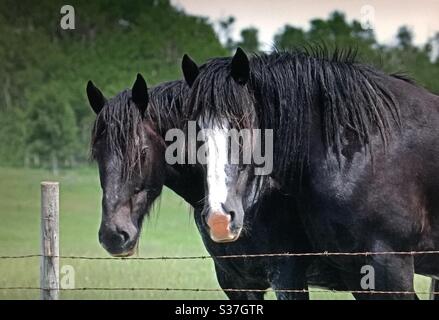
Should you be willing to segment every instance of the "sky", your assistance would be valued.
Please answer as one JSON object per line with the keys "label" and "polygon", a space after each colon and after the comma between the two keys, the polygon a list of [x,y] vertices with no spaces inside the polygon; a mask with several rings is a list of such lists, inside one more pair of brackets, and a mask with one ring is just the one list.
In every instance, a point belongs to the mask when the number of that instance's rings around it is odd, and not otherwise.
{"label": "sky", "polygon": [[390,44],[395,42],[395,37],[398,27],[402,25],[408,25],[415,34],[414,42],[418,45],[424,44],[427,39],[439,31],[439,0],[308,0],[219,0],[215,1],[209,0],[170,0],[176,5],[188,13],[208,17],[211,22],[215,22],[222,18],[232,16],[236,18],[233,33],[234,40],[239,40],[240,29],[252,26],[258,28],[260,40],[264,49],[269,49],[272,44],[273,35],[280,31],[284,25],[288,24],[308,29],[310,20],[314,18],[327,18],[330,13],[335,10],[343,11],[349,20],[355,19],[365,24],[369,22],[373,27],[376,37],[380,43]]}

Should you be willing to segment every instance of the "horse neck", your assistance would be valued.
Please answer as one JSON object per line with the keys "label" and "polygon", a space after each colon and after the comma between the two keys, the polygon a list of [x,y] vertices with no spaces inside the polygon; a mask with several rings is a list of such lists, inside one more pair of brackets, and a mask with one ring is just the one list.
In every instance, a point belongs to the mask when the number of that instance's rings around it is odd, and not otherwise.
{"label": "horse neck", "polygon": [[192,206],[196,209],[203,206],[204,191],[203,174],[202,170],[199,166],[179,165],[171,165],[166,164],[166,172],[165,185],[176,193]]}
{"label": "horse neck", "polygon": [[[197,165],[182,165],[178,164],[170,165],[166,163],[165,168],[166,177],[165,178],[165,185],[176,193],[192,206],[196,209],[203,206],[204,192],[204,188],[203,171],[201,167]],[[166,145],[165,136],[167,131],[171,129],[180,129],[184,131],[185,127],[184,117],[182,110],[172,110],[173,114],[170,114],[169,110],[161,108],[160,110],[165,111],[165,114],[157,114],[160,120],[162,125],[160,129],[161,137]],[[168,121],[168,117],[173,117],[173,121]]]}

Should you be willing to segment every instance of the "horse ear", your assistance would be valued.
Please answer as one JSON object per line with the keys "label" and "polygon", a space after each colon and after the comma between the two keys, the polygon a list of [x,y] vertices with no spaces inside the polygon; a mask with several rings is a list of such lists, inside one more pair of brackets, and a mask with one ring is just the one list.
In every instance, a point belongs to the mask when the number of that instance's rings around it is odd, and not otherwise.
{"label": "horse ear", "polygon": [[133,84],[132,91],[132,99],[138,108],[142,116],[143,116],[148,104],[149,97],[148,96],[148,91],[147,87],[146,82],[142,76],[142,75],[138,73],[137,76],[135,83]]}
{"label": "horse ear", "polygon": [[199,69],[196,63],[186,54],[185,53],[182,59],[182,65],[181,63],[183,73],[185,80],[189,86],[190,87],[192,86],[196,79],[199,73]]}
{"label": "horse ear", "polygon": [[231,64],[231,75],[234,80],[243,85],[246,84],[249,79],[250,75],[250,71],[249,60],[245,52],[239,47],[238,47],[236,52],[232,59]]}
{"label": "horse ear", "polygon": [[88,81],[86,90],[88,99],[91,107],[96,114],[99,114],[105,104],[105,99],[103,95],[100,90],[96,87],[95,86],[91,80],[89,81]]}

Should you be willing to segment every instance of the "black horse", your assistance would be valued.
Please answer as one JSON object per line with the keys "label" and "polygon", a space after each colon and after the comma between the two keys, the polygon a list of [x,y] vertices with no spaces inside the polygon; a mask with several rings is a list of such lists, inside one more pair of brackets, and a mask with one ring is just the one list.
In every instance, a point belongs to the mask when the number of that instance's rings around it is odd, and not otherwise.
{"label": "black horse", "polygon": [[[285,194],[296,201],[298,210],[292,210],[291,215],[298,213],[315,250],[334,252],[373,252],[439,250],[439,97],[428,92],[402,76],[384,74],[373,67],[356,63],[353,53],[340,51],[330,56],[325,50],[277,52],[255,56],[250,59],[239,48],[233,58],[216,58],[203,65],[191,89],[187,107],[203,129],[212,129],[213,134],[207,137],[223,147],[208,159],[207,169],[216,172],[207,177],[207,199],[214,190],[222,190],[224,202],[220,205],[208,202],[205,212],[208,221],[227,221],[221,228],[209,226],[212,238],[217,240],[227,229],[229,238],[236,238],[245,225],[241,187],[244,181],[259,178],[247,173],[256,169],[253,163],[244,171],[243,166],[222,161],[220,155],[229,153],[228,144],[222,142],[229,128],[273,129],[273,169],[270,174],[259,177],[263,184],[270,179],[276,180]],[[413,292],[413,272],[431,276],[439,276],[439,255],[372,255],[330,257],[331,263],[342,271],[341,275],[350,290],[402,291]],[[366,264],[373,268],[375,277],[374,286],[364,287],[360,270]],[[414,294],[371,294],[363,293],[356,296],[363,298],[414,298]]]}
{"label": "black horse", "polygon": [[[87,87],[87,93],[91,107],[97,115],[92,134],[92,157],[97,160],[103,193],[102,204],[102,219],[99,235],[100,244],[113,256],[126,256],[132,254],[138,241],[143,220],[165,185],[181,196],[194,207],[194,218],[207,250],[214,260],[217,277],[221,287],[225,289],[243,289],[264,290],[270,287],[277,289],[306,289],[307,284],[336,289],[344,289],[337,271],[323,263],[315,263],[309,269],[310,259],[286,258],[279,257],[255,258],[219,259],[215,256],[247,254],[295,252],[308,252],[310,247],[299,221],[294,215],[284,214],[289,207],[288,200],[279,192],[269,192],[264,195],[263,204],[258,210],[273,212],[273,208],[278,207],[279,219],[272,220],[265,214],[255,215],[256,209],[251,207],[247,210],[248,226],[252,229],[237,241],[226,245],[213,242],[210,238],[201,214],[204,204],[204,174],[199,166],[183,165],[168,165],[165,160],[165,134],[169,128],[183,128],[186,120],[182,106],[189,90],[184,81],[174,81],[156,86],[148,92],[145,81],[139,74],[131,90],[126,89],[108,101],[90,81]],[[225,291],[229,299],[263,299],[263,292],[249,292]],[[308,293],[294,293],[278,292],[277,297],[281,299],[308,299]],[[291,233],[291,225],[296,226]],[[308,278],[304,275],[308,269]]]}

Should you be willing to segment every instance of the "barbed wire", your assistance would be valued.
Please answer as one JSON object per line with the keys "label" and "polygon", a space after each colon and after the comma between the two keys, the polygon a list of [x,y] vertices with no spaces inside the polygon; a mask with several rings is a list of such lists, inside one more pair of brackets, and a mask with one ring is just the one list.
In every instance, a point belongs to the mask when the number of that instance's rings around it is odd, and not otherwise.
{"label": "barbed wire", "polygon": [[[277,253],[255,254],[226,255],[214,256],[207,255],[193,256],[167,256],[145,257],[105,257],[83,256],[66,255],[54,256],[44,256],[47,257],[75,260],[185,260],[224,259],[247,258],[270,257],[295,257],[318,256],[365,256],[388,255],[409,255],[413,256],[418,255],[422,255],[439,254],[439,250],[433,250],[431,251],[394,251],[372,252],[326,252],[292,253]],[[24,259],[31,258],[42,257],[45,255],[39,254],[29,254],[27,255],[10,255],[0,256],[0,259]]]}
{"label": "barbed wire", "polygon": [[[390,291],[368,290],[356,290],[352,291],[340,290],[318,290],[296,289],[247,289],[227,288],[223,289],[219,288],[168,288],[146,287],[79,287],[77,288],[59,288],[60,291],[168,291],[199,292],[250,292],[267,293],[271,292],[276,293],[325,293],[348,294],[346,293],[359,294],[388,294],[411,295],[417,294],[434,295],[439,295],[439,292],[433,291]],[[0,290],[57,290],[52,288],[29,287],[23,286],[25,287],[0,287]]]}
{"label": "barbed wire", "polygon": [[[43,257],[47,257],[76,260],[192,260],[244,258],[273,257],[335,256],[364,256],[387,255],[420,255],[439,254],[439,251],[394,251],[372,252],[326,252],[294,253],[279,253],[257,254],[226,255],[216,256],[203,255],[199,256],[167,256],[145,257],[106,257],[84,256],[65,255],[53,256],[47,256],[40,254],[16,255],[8,255],[0,256],[0,259],[23,259]],[[80,287],[76,288],[59,288],[60,291],[171,291],[194,292],[253,292],[266,293],[270,292],[279,293],[334,293],[341,294],[345,293],[358,294],[377,294],[412,295],[416,294],[435,295],[439,295],[439,292],[433,291],[416,292],[414,291],[392,291],[362,290],[351,291],[341,290],[317,290],[295,289],[245,289],[227,288],[223,289],[219,288],[164,288],[142,287]],[[0,290],[54,290],[47,288],[24,286],[19,287],[0,287]]]}

